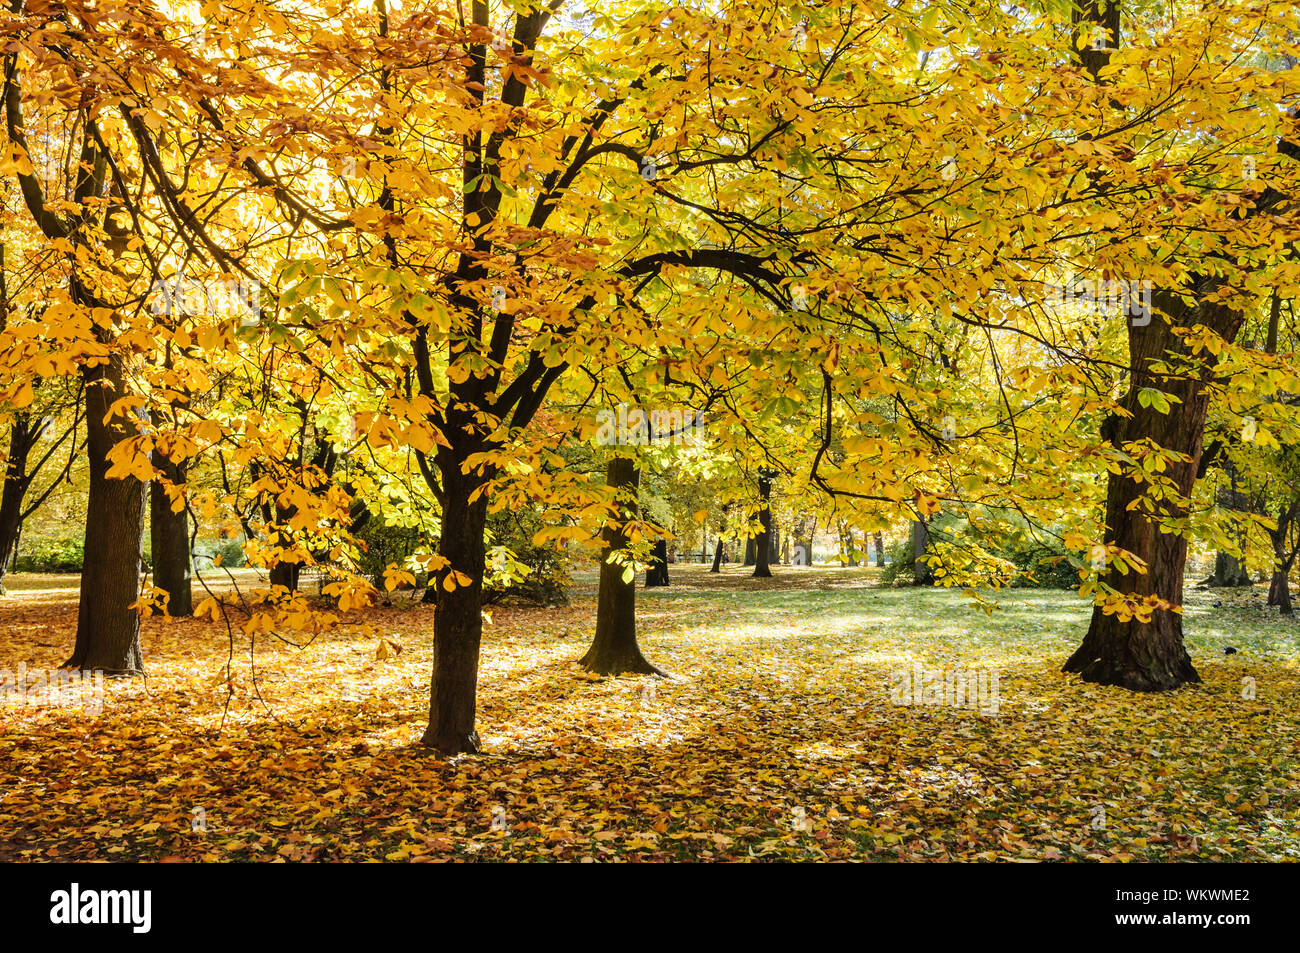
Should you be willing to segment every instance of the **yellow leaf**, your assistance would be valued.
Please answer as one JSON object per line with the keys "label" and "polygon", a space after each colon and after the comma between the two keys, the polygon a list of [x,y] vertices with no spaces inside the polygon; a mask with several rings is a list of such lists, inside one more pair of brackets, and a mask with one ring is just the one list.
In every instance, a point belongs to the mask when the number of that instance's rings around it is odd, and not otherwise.
{"label": "yellow leaf", "polygon": [[28,381],[23,381],[12,398],[10,402],[14,408],[23,408],[29,406],[32,402],[34,398],[34,392],[32,384]]}

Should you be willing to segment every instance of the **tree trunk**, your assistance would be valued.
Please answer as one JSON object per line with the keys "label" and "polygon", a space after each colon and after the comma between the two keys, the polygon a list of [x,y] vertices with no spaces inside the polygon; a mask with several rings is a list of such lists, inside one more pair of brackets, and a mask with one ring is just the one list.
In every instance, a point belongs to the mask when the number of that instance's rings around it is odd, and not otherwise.
{"label": "tree trunk", "polygon": [[1209,587],[1236,587],[1252,585],[1252,581],[1240,559],[1233,554],[1223,551],[1216,552],[1215,566],[1212,576],[1205,581],[1205,585]]}
{"label": "tree trunk", "polygon": [[661,538],[654,543],[652,559],[646,573],[646,587],[664,587],[669,586],[667,539]]}
{"label": "tree trunk", "polygon": [[147,484],[133,477],[107,478],[109,452],[116,443],[138,432],[135,421],[117,414],[105,421],[111,404],[125,394],[122,361],[115,355],[104,364],[84,369],[88,443],[89,489],[84,544],[84,560],[80,583],[79,617],[74,649],[65,666],[87,670],[102,670],[107,674],[143,674],[138,614],[129,606],[139,598],[141,557]]}
{"label": "tree trunk", "polygon": [[283,586],[291,592],[298,591],[301,568],[301,563],[295,562],[281,561],[272,566],[269,573],[269,581],[271,585]]}
{"label": "tree trunk", "polygon": [[20,412],[15,417],[11,426],[3,488],[0,492],[0,595],[4,592],[3,579],[14,557],[22,520],[22,505],[31,480],[26,471],[30,452],[35,443],[29,415]]}
{"label": "tree trunk", "polygon": [[756,551],[753,537],[748,537],[746,541],[743,561],[742,565],[746,567],[755,565],[756,561]]}
{"label": "tree trunk", "polygon": [[432,573],[429,576],[427,587],[421,597],[421,603],[427,605],[436,605],[438,600],[438,587],[437,582],[438,578],[436,574]]}
{"label": "tree trunk", "polygon": [[635,577],[625,573],[626,567],[610,560],[609,555],[629,546],[624,524],[635,517],[639,473],[634,460],[624,457],[612,457],[607,468],[607,484],[615,493],[615,515],[606,522],[602,532],[603,555],[600,571],[596,626],[593,642],[579,663],[587,670],[608,676],[627,673],[664,674],[643,657],[637,641],[635,607]]}
{"label": "tree trunk", "polygon": [[[286,557],[275,562],[269,569],[269,583],[273,586],[283,586],[291,593],[298,591],[301,568],[301,564],[296,557]],[[294,510],[282,507],[277,503],[274,509],[275,529],[272,535],[276,546],[286,550],[291,544],[291,531],[286,527],[293,514]]]}
{"label": "tree trunk", "polygon": [[[1156,291],[1148,324],[1130,324],[1129,335],[1131,384],[1122,404],[1130,416],[1113,415],[1103,427],[1103,435],[1115,448],[1145,440],[1182,455],[1182,459],[1168,462],[1165,474],[1182,497],[1190,499],[1200,463],[1214,356],[1202,353],[1199,372],[1169,378],[1153,370],[1153,364],[1188,351],[1173,329],[1203,324],[1231,342],[1235,337],[1243,315],[1211,300],[1216,282],[1193,280],[1199,304],[1189,308],[1173,293]],[[1200,679],[1183,645],[1181,612],[1156,607],[1147,623],[1134,616],[1125,621],[1096,605],[1084,642],[1065,664],[1064,671],[1078,673],[1086,681],[1144,691],[1168,690]],[[1122,573],[1112,566],[1103,577],[1103,582],[1121,594],[1137,600],[1155,596],[1176,607],[1181,605],[1187,547],[1186,537],[1176,532],[1161,532],[1160,520],[1184,521],[1188,510],[1182,501],[1166,499],[1150,501],[1154,514],[1142,510],[1145,483],[1139,484],[1126,473],[1111,473],[1108,478],[1106,527],[1115,545],[1145,561],[1147,571]],[[1136,396],[1148,386],[1175,396],[1166,413],[1141,405]]]}
{"label": "tree trunk", "polygon": [[766,471],[760,471],[758,478],[758,486],[761,503],[759,518],[762,529],[757,537],[752,540],[754,551],[754,577],[771,577],[770,563],[772,550],[773,520],[770,504],[770,497],[772,478]]}
{"label": "tree trunk", "polygon": [[[482,476],[461,473],[462,456],[440,447],[438,464],[445,492],[439,553],[449,564],[437,572],[431,584],[437,594],[434,627],[434,659],[430,693],[429,723],[421,742],[444,755],[479,752],[481,744],[475,728],[477,679],[482,628],[482,589],[485,561],[486,496],[469,501]],[[447,581],[453,571],[459,575],[448,592]]]}
{"label": "tree trunk", "polygon": [[[1216,554],[1215,568],[1212,576],[1204,582],[1208,587],[1235,587],[1251,585],[1252,582],[1241,560],[1234,554],[1219,550]],[[1245,513],[1249,508],[1250,502],[1237,486],[1237,475],[1231,459],[1225,455],[1222,465],[1229,482],[1219,488],[1217,495],[1218,507],[1238,513]],[[1244,532],[1238,531],[1236,535],[1244,543]]]}
{"label": "tree trunk", "polygon": [[[1107,614],[1095,606],[1091,623],[1082,645],[1066,663],[1062,670],[1080,674],[1085,681],[1116,685],[1138,691],[1157,691],[1175,688],[1187,682],[1201,681],[1182,643],[1181,615],[1167,610],[1155,609],[1150,622],[1142,622],[1135,617],[1122,622],[1116,614]],[[1106,574],[1106,583],[1132,596],[1157,595],[1180,603],[1187,541],[1181,536],[1159,534],[1146,520],[1131,512],[1117,513],[1108,504],[1108,524],[1116,535],[1116,544],[1147,559],[1148,571],[1121,576],[1115,569]],[[1131,480],[1110,475],[1109,496],[1133,496],[1127,486],[1115,487],[1116,481],[1133,485]]]}
{"label": "tree trunk", "polygon": [[[150,496],[150,541],[154,586],[168,594],[167,610],[170,615],[178,617],[192,615],[191,572],[191,560],[188,516],[185,508],[175,512],[162,480],[154,480]],[[187,475],[186,464],[173,462],[165,453],[155,449],[152,462],[166,481],[176,486],[184,486]]]}
{"label": "tree trunk", "polygon": [[[1269,606],[1279,606],[1281,599],[1280,588],[1288,583],[1280,568],[1274,569],[1270,579],[1270,584],[1266,604]],[[1277,554],[1275,549],[1275,559]]]}
{"label": "tree trunk", "polygon": [[720,573],[720,568],[724,554],[724,544],[723,540],[720,536],[716,542],[711,569],[709,571],[712,573]]}
{"label": "tree trunk", "polygon": [[914,585],[932,585],[934,581],[933,570],[927,561],[923,558],[926,554],[928,546],[928,524],[922,520],[915,520],[912,524],[912,536],[914,567],[913,578]]}
{"label": "tree trunk", "polygon": [[1291,616],[1293,612],[1289,583],[1289,575],[1297,554],[1297,548],[1287,552],[1287,543],[1291,527],[1296,516],[1297,504],[1288,506],[1284,504],[1280,509],[1276,522],[1276,527],[1269,531],[1275,562],[1275,566],[1271,580],[1267,604],[1271,606],[1278,606],[1281,615]]}
{"label": "tree trunk", "polygon": [[884,567],[883,548],[883,541],[881,532],[876,532],[873,537],[875,549],[874,560],[874,565],[878,568]]}
{"label": "tree trunk", "polygon": [[1281,616],[1292,616],[1294,613],[1289,585],[1286,575],[1284,573],[1279,585],[1278,596],[1278,604]]}
{"label": "tree trunk", "polygon": [[1288,573],[1285,569],[1279,568],[1274,570],[1271,580],[1267,605],[1279,607],[1280,614],[1288,616],[1293,615],[1293,608],[1289,585]]}
{"label": "tree trunk", "polygon": [[714,552],[712,565],[709,571],[712,573],[720,573],[720,569],[724,556],[724,542],[723,537],[725,533],[727,520],[725,508],[720,516],[717,541]]}

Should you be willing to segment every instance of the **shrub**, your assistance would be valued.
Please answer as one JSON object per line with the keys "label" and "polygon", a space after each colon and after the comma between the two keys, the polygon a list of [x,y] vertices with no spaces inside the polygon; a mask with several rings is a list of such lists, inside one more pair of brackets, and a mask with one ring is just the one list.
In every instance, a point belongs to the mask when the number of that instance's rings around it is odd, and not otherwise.
{"label": "shrub", "polygon": [[[989,584],[998,579],[1017,587],[1076,589],[1080,581],[1077,566],[1071,563],[1071,554],[1053,537],[1036,538],[1042,530],[1035,532],[1022,520],[1000,524],[1003,532],[999,534],[985,532],[976,537],[970,536],[970,522],[945,515],[935,519],[930,526],[930,543],[957,564],[948,566],[950,571],[987,572]],[[897,586],[911,585],[914,578],[914,561],[910,536],[890,546],[888,553],[890,560],[881,574],[882,584]],[[935,569],[943,569],[942,561]],[[951,542],[956,548],[946,547]]]}
{"label": "shrub", "polygon": [[394,526],[384,522],[382,517],[373,514],[357,532],[357,536],[365,545],[360,558],[361,570],[381,592],[386,592],[385,569],[391,564],[403,567],[422,541],[419,527]]}
{"label": "shrub", "polygon": [[882,584],[894,586],[910,585],[914,578],[914,562],[912,542],[909,537],[890,545],[887,550],[887,561],[882,570],[880,577]]}
{"label": "shrub", "polygon": [[1075,589],[1081,584],[1078,569],[1070,561],[1068,552],[1055,540],[1044,542],[1025,542],[1002,549],[998,554],[1010,561],[1020,570],[1032,573],[1032,578],[1018,577],[1014,583],[1016,587]]}
{"label": "shrub", "polygon": [[39,539],[31,542],[21,541],[19,554],[14,569],[19,572],[54,573],[76,573],[82,570],[84,558],[83,540],[80,536]]}
{"label": "shrub", "polygon": [[239,568],[245,565],[245,557],[242,539],[227,539],[211,544],[199,544],[196,548],[195,556],[206,555],[215,560],[219,556],[220,567],[228,568]]}
{"label": "shrub", "polygon": [[[202,571],[211,570],[218,562],[220,568],[234,569],[245,565],[245,556],[243,550],[243,540],[239,538],[231,539],[203,540],[196,541],[193,553],[194,569]],[[146,546],[146,566],[148,566],[148,547]]]}
{"label": "shrub", "polygon": [[492,547],[503,547],[513,553],[513,559],[499,552],[489,552],[489,569],[483,596],[485,604],[514,600],[545,605],[568,603],[567,591],[571,582],[569,556],[551,544],[537,546],[533,544],[534,534],[544,526],[538,513],[531,509],[508,509],[489,516],[488,525]]}

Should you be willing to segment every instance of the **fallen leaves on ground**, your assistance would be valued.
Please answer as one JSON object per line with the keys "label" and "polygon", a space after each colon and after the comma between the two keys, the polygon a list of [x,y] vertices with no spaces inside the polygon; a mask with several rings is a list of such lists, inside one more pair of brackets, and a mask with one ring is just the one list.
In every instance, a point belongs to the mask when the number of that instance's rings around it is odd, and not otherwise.
{"label": "fallen leaves on ground", "polygon": [[[701,567],[676,567],[670,589],[638,593],[642,647],[673,678],[597,678],[577,668],[595,618],[590,582],[562,609],[497,608],[485,630],[478,705],[484,755],[439,760],[417,744],[426,719],[433,610],[408,600],[344,616],[344,624],[300,648],[262,637],[254,646],[212,621],[144,621],[147,680],[108,680],[100,715],[74,708],[0,707],[0,860],[665,860],[1290,860],[1300,856],[1297,627],[1251,609],[1224,617],[1205,594],[1192,594],[1187,609],[1188,642],[1204,683],[1157,696],[1087,685],[1057,670],[1086,628],[1087,608],[1068,594],[1017,590],[996,595],[1002,609],[989,618],[953,592],[881,589],[861,569],[782,569],[756,586],[738,566],[713,577]],[[55,666],[67,655],[76,618],[75,591],[45,590],[0,599],[0,668]],[[891,703],[891,678],[916,666],[992,670],[1000,674],[998,711]]]}

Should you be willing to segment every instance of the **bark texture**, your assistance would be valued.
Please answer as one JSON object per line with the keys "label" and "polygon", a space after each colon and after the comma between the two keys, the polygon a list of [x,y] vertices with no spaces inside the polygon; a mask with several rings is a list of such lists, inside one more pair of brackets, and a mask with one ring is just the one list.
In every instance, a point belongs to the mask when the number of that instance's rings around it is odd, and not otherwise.
{"label": "bark texture", "polygon": [[104,364],[83,369],[86,385],[89,485],[77,632],[73,653],[64,666],[90,670],[102,670],[108,674],[143,674],[138,615],[130,606],[139,596],[145,500],[148,484],[132,477],[108,478],[108,453],[116,443],[136,433],[135,421],[117,413],[106,420],[111,404],[124,393],[124,375],[120,357],[113,355]]}
{"label": "bark texture", "polygon": [[39,429],[33,426],[29,415],[21,412],[16,414],[10,428],[10,437],[7,450],[3,487],[0,491],[0,593],[4,592],[3,581],[13,559],[22,523],[23,503],[32,478],[27,471],[30,454],[39,436]]}
{"label": "bark texture", "polygon": [[[1221,551],[1216,552],[1215,568],[1212,575],[1204,583],[1210,587],[1237,587],[1251,585],[1252,582],[1241,560],[1231,552]],[[1218,489],[1217,502],[1220,508],[1238,513],[1247,513],[1250,508],[1250,502],[1238,486],[1237,473],[1230,457],[1224,456],[1221,465],[1228,479],[1227,483]],[[1244,544],[1244,533],[1238,531],[1237,535]]]}
{"label": "bark texture", "polygon": [[913,563],[914,568],[913,577],[913,584],[919,586],[933,584],[934,580],[933,570],[929,564],[924,558],[928,548],[928,524],[922,520],[914,520],[912,525]]}
{"label": "bark texture", "polygon": [[724,545],[722,537],[719,536],[716,543],[711,567],[709,573],[720,573],[720,568],[724,554]]}
{"label": "bark texture", "polygon": [[1205,581],[1205,585],[1211,587],[1238,587],[1252,585],[1252,580],[1238,557],[1228,552],[1218,551],[1216,555],[1214,573]]}
{"label": "bark texture", "polygon": [[592,644],[580,661],[583,667],[598,674],[615,675],[627,673],[646,674],[664,674],[644,658],[637,640],[635,607],[636,591],[635,578],[625,578],[625,566],[611,561],[607,555],[628,546],[625,524],[636,517],[636,497],[639,481],[639,472],[634,461],[624,457],[613,457],[607,466],[607,483],[616,493],[615,516],[607,521],[602,531],[602,548],[606,555],[601,564],[595,635]]}
{"label": "bark texture", "polygon": [[753,577],[771,577],[770,563],[772,559],[773,541],[773,518],[770,505],[770,499],[773,475],[770,471],[761,470],[758,475],[758,485],[761,508],[759,514],[759,519],[762,529],[753,542],[755,553]]}
{"label": "bark texture", "polygon": [[[430,691],[429,723],[421,742],[445,755],[479,752],[481,743],[475,727],[477,680],[482,628],[482,583],[485,565],[486,498],[469,499],[480,484],[476,475],[462,473],[461,461],[451,451],[441,447],[439,469],[443,480],[444,500],[439,553],[450,564],[435,575],[436,594],[434,660]],[[452,572],[456,573],[449,590],[447,579]]]}
{"label": "bark texture", "polygon": [[646,587],[665,587],[670,585],[668,569],[668,552],[666,539],[661,538],[654,543],[652,559],[646,574]]}
{"label": "bark texture", "polygon": [[172,461],[165,453],[155,450],[153,454],[153,466],[162,474],[163,480],[154,480],[150,493],[150,541],[154,586],[166,592],[168,597],[168,613],[173,616],[190,616],[193,610],[191,583],[191,559],[188,516],[185,508],[175,513],[163,481],[183,487],[187,476],[185,464]]}
{"label": "bark texture", "polygon": [[1294,538],[1295,522],[1300,513],[1300,501],[1293,500],[1280,506],[1275,527],[1269,531],[1274,557],[1274,570],[1271,578],[1267,605],[1278,607],[1282,616],[1293,616],[1292,596],[1289,587],[1289,576],[1300,548],[1300,542]]}
{"label": "bark texture", "polygon": [[[1133,322],[1129,332],[1130,389],[1121,403],[1130,416],[1110,418],[1102,434],[1115,446],[1136,449],[1153,444],[1180,455],[1168,465],[1165,475],[1172,483],[1178,497],[1147,499],[1148,482],[1138,483],[1125,473],[1109,474],[1106,519],[1107,539],[1144,561],[1147,571],[1122,573],[1112,566],[1102,580],[1116,591],[1135,600],[1154,596],[1176,606],[1181,606],[1188,543],[1176,524],[1187,516],[1186,498],[1190,498],[1199,468],[1215,356],[1201,353],[1198,370],[1172,377],[1158,372],[1152,365],[1188,351],[1173,329],[1203,324],[1227,340],[1234,340],[1243,315],[1213,301],[1214,281],[1198,280],[1193,285],[1198,305],[1186,306],[1177,295],[1159,290],[1153,296],[1154,311],[1144,326]],[[1136,615],[1126,620],[1097,606],[1082,644],[1066,663],[1063,670],[1080,674],[1084,680],[1142,691],[1166,691],[1200,679],[1183,644],[1182,617],[1177,610],[1158,608],[1146,622]],[[1153,388],[1174,395],[1168,413],[1141,405],[1136,397],[1143,388]],[[1167,521],[1176,521],[1165,532]]]}

